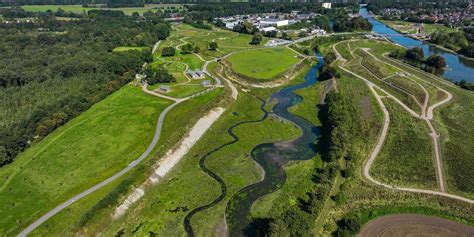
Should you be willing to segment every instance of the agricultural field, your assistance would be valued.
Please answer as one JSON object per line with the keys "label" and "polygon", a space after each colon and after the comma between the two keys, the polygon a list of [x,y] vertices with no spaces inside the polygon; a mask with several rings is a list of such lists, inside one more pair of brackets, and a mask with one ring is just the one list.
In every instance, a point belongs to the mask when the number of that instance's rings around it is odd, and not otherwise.
{"label": "agricultural field", "polygon": [[278,47],[274,48],[267,48],[252,50],[248,50],[236,53],[225,59],[231,63],[233,72],[252,78],[266,80],[272,79],[282,74],[294,65],[300,61],[297,54],[292,50],[282,47]]}
{"label": "agricultural field", "polygon": [[159,113],[171,103],[142,93],[139,88],[127,86],[93,106],[93,107],[54,132],[18,156],[17,160],[12,164],[1,168],[0,175],[3,180],[0,192],[0,209],[2,213],[11,213],[8,217],[2,218],[0,232],[13,234],[40,215],[77,193],[103,180],[127,166],[129,162],[135,159],[145,150],[152,138]]}
{"label": "agricultural field", "polygon": [[135,11],[141,15],[146,12],[150,11],[155,12],[159,10],[163,11],[167,9],[174,8],[178,9],[185,10],[184,6],[179,4],[146,4],[145,7],[135,7],[113,8],[107,8],[102,6],[94,8],[95,7],[84,7],[81,5],[25,5],[21,7],[26,11],[39,12],[45,12],[49,10],[55,12],[61,9],[67,12],[80,13],[86,12],[90,10],[94,10],[99,9],[108,10],[121,11],[128,15],[132,15]]}

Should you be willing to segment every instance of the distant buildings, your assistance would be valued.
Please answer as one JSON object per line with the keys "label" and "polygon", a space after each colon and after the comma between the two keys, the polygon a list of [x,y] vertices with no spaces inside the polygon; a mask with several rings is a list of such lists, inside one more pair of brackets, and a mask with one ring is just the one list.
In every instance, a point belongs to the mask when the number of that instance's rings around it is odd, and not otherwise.
{"label": "distant buildings", "polygon": [[332,6],[331,2],[324,2],[323,4],[322,2],[322,7],[326,9],[331,9],[331,4]]}
{"label": "distant buildings", "polygon": [[270,18],[265,18],[267,19],[263,19],[259,22],[261,26],[277,26],[275,27],[287,26],[289,23],[289,21],[284,19]]}

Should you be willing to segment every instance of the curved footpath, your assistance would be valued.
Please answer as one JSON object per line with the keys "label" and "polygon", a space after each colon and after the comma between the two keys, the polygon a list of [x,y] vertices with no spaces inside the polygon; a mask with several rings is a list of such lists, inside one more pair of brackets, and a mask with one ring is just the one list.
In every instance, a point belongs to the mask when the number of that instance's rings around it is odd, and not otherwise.
{"label": "curved footpath", "polygon": [[[129,171],[134,168],[146,158],[150,155],[153,150],[158,142],[161,134],[164,120],[168,112],[172,110],[174,107],[183,102],[198,95],[202,94],[202,92],[197,93],[184,98],[176,98],[164,95],[147,89],[147,84],[142,85],[142,90],[146,93],[165,99],[170,100],[175,102],[167,107],[160,115],[158,119],[153,139],[145,151],[137,159],[133,161],[125,168],[118,172],[112,176],[88,189],[74,196],[48,212],[35,221],[17,235],[20,237],[26,236],[42,224],[55,215],[64,209],[68,207],[78,200],[83,198],[114,181]],[[212,78],[216,79],[216,84],[211,89],[207,90],[207,92],[221,85],[220,80],[211,75]],[[156,51],[161,41],[159,41],[153,46],[153,51]]]}
{"label": "curved footpath", "polygon": [[[377,86],[367,79],[345,68],[341,65],[337,65],[340,69],[364,81],[370,89],[374,95],[378,103],[381,107],[384,115],[384,122],[382,130],[379,138],[366,163],[363,169],[363,174],[366,179],[373,183],[390,189],[409,192],[418,193],[430,194],[435,195],[446,197],[458,200],[472,204],[474,204],[474,200],[456,195],[437,191],[420,189],[410,188],[405,188],[389,185],[378,181],[373,178],[370,174],[370,169],[381,149],[386,138],[390,121],[390,115],[383,102],[380,96],[374,89],[374,87],[383,92],[390,98],[395,100],[398,104],[402,103],[392,95],[381,88]],[[333,49],[336,54],[338,60],[342,58],[340,54],[336,48],[333,44]],[[431,106],[436,107],[442,104],[437,104]],[[419,115],[414,117],[420,117]]]}
{"label": "curved footpath", "polygon": [[64,209],[71,205],[76,201],[92,193],[110,183],[117,179],[135,167],[148,156],[152,152],[158,141],[160,137],[162,129],[163,122],[168,112],[176,106],[186,100],[184,99],[180,100],[177,100],[172,104],[165,109],[160,115],[157,123],[155,133],[151,143],[149,145],[145,152],[137,159],[132,162],[125,168],[107,179],[103,181],[75,196],[51,210],[34,222],[21,232],[18,236],[23,237],[27,235],[43,223]]}

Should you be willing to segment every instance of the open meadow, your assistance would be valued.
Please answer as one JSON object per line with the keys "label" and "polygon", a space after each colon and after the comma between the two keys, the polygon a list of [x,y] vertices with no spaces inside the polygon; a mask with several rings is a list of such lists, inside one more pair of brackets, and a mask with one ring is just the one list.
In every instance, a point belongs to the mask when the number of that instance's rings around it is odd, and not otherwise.
{"label": "open meadow", "polygon": [[248,50],[236,53],[227,58],[226,60],[231,63],[233,72],[252,78],[266,80],[275,78],[282,74],[295,64],[300,61],[297,54],[293,51],[284,47],[277,47],[275,48],[265,48],[252,50]]}
{"label": "open meadow", "polygon": [[147,147],[153,136],[156,123],[159,114],[170,102],[142,93],[140,89],[132,86],[127,86],[95,105],[90,109],[57,130],[21,154],[14,163],[4,167],[0,171],[0,176],[3,180],[0,190],[0,209],[2,213],[10,213],[1,219],[0,232],[14,234],[30,222],[73,195],[107,178],[127,166],[129,162],[136,159]]}

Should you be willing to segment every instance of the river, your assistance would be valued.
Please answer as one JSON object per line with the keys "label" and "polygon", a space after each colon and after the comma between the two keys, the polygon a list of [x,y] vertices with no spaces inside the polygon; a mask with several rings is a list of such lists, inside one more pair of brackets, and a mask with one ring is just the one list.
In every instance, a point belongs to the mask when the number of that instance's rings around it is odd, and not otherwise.
{"label": "river", "polygon": [[379,34],[384,35],[389,38],[394,42],[398,44],[408,48],[413,47],[420,47],[423,49],[425,56],[429,56],[434,54],[438,54],[444,57],[448,66],[448,68],[442,76],[453,81],[459,81],[464,80],[470,82],[474,82],[474,61],[466,59],[457,55],[429,44],[423,42],[403,35],[392,29],[387,26],[381,22],[373,18],[368,12],[367,8],[361,7],[359,11],[359,14],[373,24],[373,31]]}
{"label": "river", "polygon": [[303,118],[288,112],[288,108],[302,102],[303,98],[295,94],[294,91],[314,85],[317,81],[316,71],[325,63],[321,57],[316,65],[311,68],[305,77],[305,82],[295,85],[286,87],[271,96],[270,101],[278,101],[273,108],[274,114],[297,125],[302,131],[302,135],[294,140],[277,143],[267,143],[261,144],[252,149],[251,154],[252,158],[260,165],[265,172],[263,180],[244,188],[231,198],[227,206],[226,215],[230,236],[252,236],[252,231],[250,212],[252,204],[258,199],[277,190],[283,185],[286,180],[286,175],[283,166],[290,161],[301,160],[307,160],[315,157],[317,152],[315,148],[315,145],[319,136],[319,130],[315,125]]}

